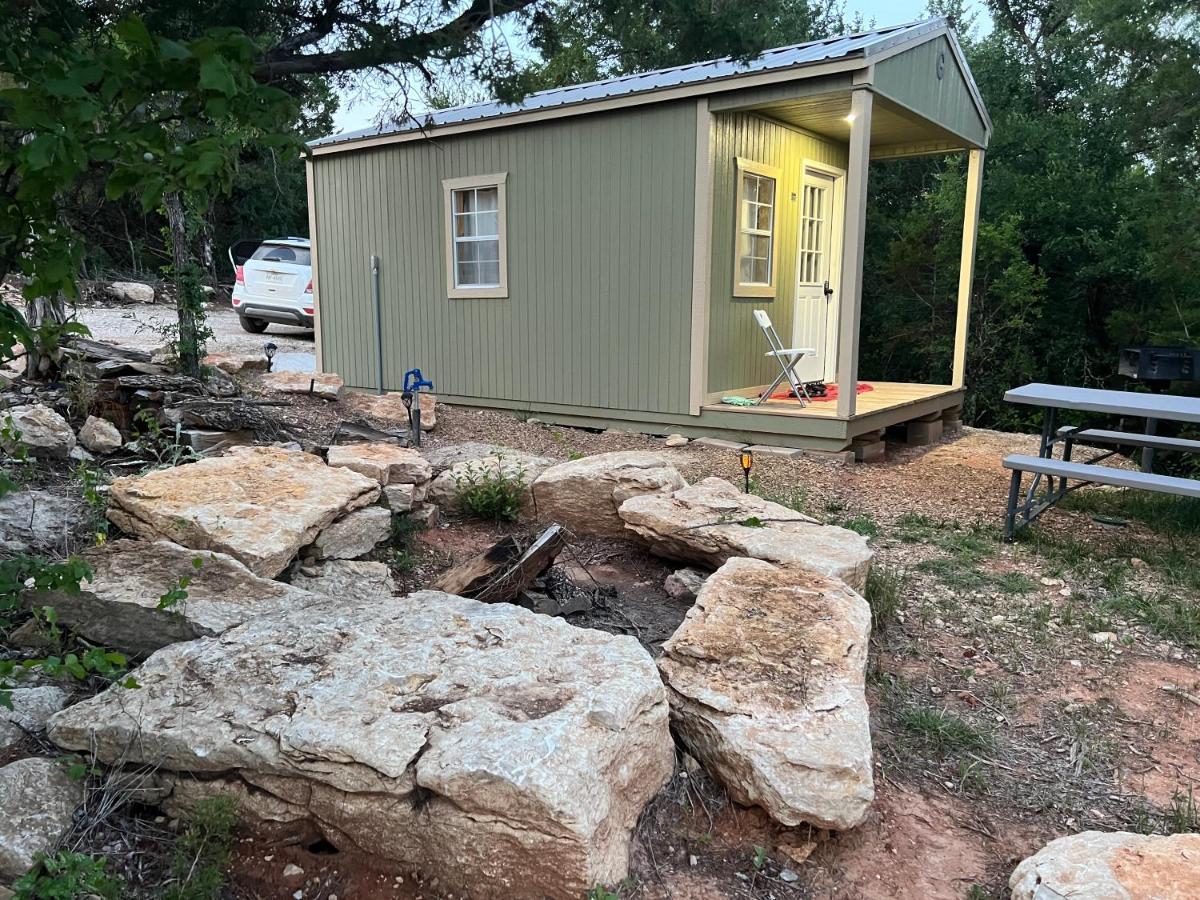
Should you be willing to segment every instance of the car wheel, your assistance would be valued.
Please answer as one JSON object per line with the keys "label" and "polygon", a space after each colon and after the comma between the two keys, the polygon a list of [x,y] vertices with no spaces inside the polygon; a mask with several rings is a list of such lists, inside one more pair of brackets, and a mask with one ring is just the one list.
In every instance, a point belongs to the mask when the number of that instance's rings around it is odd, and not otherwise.
{"label": "car wheel", "polygon": [[239,316],[241,327],[247,332],[254,334],[260,334],[266,331],[268,323],[263,320],[243,316]]}

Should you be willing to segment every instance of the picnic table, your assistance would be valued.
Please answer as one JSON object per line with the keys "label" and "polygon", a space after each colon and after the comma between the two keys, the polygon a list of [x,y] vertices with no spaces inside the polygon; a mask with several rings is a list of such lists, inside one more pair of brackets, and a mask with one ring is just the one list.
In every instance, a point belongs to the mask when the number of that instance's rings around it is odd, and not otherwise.
{"label": "picnic table", "polygon": [[[1200,498],[1200,480],[1154,474],[1153,463],[1156,450],[1200,454],[1200,441],[1158,435],[1158,424],[1164,421],[1200,425],[1200,398],[1032,383],[1006,392],[1005,401],[1043,408],[1044,414],[1038,456],[1010,455],[1003,462],[1012,473],[1004,534],[1008,539],[1071,491],[1090,482]],[[1117,417],[1137,417],[1146,420],[1143,432],[1069,426],[1055,429],[1059,411],[1077,411]],[[1123,445],[1142,449],[1142,470],[1136,471],[1099,466],[1102,461],[1115,455]],[[1072,458],[1077,442],[1112,448],[1083,461]],[[1033,478],[1022,500],[1021,491],[1023,474],[1030,473]],[[1062,459],[1054,459],[1055,447],[1062,445]]]}

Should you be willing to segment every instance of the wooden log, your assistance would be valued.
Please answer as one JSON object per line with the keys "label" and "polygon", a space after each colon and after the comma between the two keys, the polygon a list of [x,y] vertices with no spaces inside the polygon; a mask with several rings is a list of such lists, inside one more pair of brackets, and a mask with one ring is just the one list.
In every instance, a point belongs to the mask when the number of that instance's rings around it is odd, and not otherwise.
{"label": "wooden log", "polygon": [[446,572],[432,585],[434,589],[487,602],[514,602],[525,589],[550,566],[566,544],[566,533],[562,526],[556,524],[549,527],[526,549],[522,550],[517,540],[511,536],[502,539],[485,552]]}
{"label": "wooden log", "polygon": [[151,352],[134,348],[119,346],[77,336],[68,339],[69,350],[73,350],[88,359],[106,361],[114,360],[136,362],[149,364],[152,360]]}

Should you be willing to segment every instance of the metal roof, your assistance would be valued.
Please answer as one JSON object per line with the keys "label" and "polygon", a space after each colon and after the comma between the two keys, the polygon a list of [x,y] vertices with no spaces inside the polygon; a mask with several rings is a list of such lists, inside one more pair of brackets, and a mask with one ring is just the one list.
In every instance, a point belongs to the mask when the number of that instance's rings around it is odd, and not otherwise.
{"label": "metal roof", "polygon": [[532,93],[517,105],[492,101],[432,111],[388,124],[320,138],[309,142],[310,148],[469,122],[498,118],[518,113],[569,106],[617,97],[648,93],[680,86],[727,79],[744,75],[802,67],[852,57],[866,58],[871,52],[945,28],[948,20],[939,17],[932,19],[767,50],[755,58],[739,60],[729,57]]}

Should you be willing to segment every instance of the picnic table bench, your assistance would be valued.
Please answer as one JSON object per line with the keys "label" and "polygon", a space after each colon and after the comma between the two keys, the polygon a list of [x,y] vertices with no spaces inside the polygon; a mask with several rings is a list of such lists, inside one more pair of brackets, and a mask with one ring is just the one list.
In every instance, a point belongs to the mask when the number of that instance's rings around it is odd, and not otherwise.
{"label": "picnic table bench", "polygon": [[[1015,454],[1005,457],[1003,465],[1012,472],[1005,524],[1005,536],[1007,540],[1070,492],[1090,482],[1200,499],[1200,480],[1155,474],[1152,461],[1157,450],[1200,454],[1200,441],[1157,435],[1157,425],[1162,420],[1200,425],[1200,399],[1167,395],[1105,390],[1034,383],[1006,392],[1005,401],[1042,407],[1045,411],[1038,456]],[[1054,429],[1059,410],[1079,411],[1116,416],[1135,416],[1146,420],[1144,433],[1072,426]],[[1115,455],[1122,446],[1142,448],[1142,472],[1101,466],[1100,462]],[[1082,443],[1114,448],[1085,460],[1071,459],[1076,445]],[[1023,474],[1032,474],[1032,481],[1022,497]],[[1063,446],[1062,459],[1053,458],[1056,445]],[[1045,486],[1039,498],[1038,489]]]}

